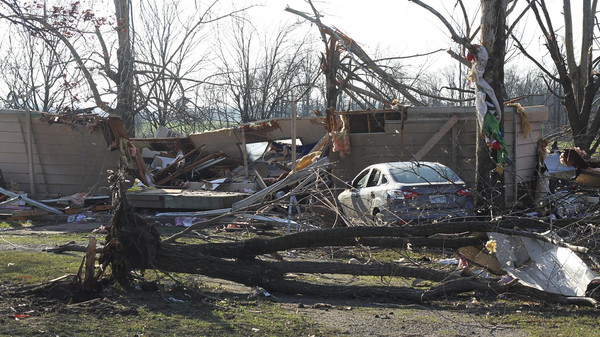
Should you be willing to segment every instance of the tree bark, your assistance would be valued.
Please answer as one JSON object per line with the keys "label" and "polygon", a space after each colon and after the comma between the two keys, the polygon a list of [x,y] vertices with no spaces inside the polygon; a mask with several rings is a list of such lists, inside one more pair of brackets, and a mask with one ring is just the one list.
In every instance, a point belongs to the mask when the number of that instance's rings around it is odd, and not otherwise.
{"label": "tree bark", "polygon": [[[482,0],[481,37],[482,44],[487,50],[489,57],[483,78],[488,82],[493,89],[501,109],[502,120],[500,122],[500,131],[504,133],[504,107],[503,100],[505,95],[504,80],[504,66],[506,42],[506,18],[507,0]],[[476,156],[477,168],[477,196],[482,206],[489,207],[491,214],[495,215],[505,207],[504,175],[496,173],[496,164],[486,143],[478,133],[477,140],[477,152]]]}
{"label": "tree bark", "polygon": [[130,8],[128,0],[114,0],[117,23],[117,33],[119,46],[117,52],[117,58],[118,64],[116,80],[117,88],[117,103],[115,111],[121,118],[126,129],[129,137],[135,137],[135,118],[134,105],[135,101],[134,74],[134,58],[132,50],[132,39],[130,19]]}

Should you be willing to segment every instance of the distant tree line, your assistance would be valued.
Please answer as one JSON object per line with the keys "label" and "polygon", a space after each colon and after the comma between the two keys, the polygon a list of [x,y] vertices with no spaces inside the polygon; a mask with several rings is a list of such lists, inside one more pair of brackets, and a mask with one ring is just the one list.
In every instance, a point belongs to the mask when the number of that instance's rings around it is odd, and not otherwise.
{"label": "distant tree line", "polygon": [[[184,2],[143,0],[133,8],[127,0],[114,0],[114,15],[101,17],[78,1],[34,1],[28,4],[12,0],[0,0],[0,17],[8,28],[3,38],[0,68],[0,102],[4,108],[60,112],[95,106],[107,112],[121,115],[132,134],[137,123],[138,136],[148,136],[161,125],[183,133],[204,131],[264,119],[290,116],[291,104],[296,104],[299,116],[309,116],[325,107],[326,98],[325,81],[323,74],[324,51],[317,30],[308,28],[308,23],[297,23],[278,26],[266,32],[258,30],[250,21],[243,8],[222,13],[217,8],[216,3],[196,3],[194,10],[181,11]],[[400,59],[375,51],[370,56],[385,72],[413,89],[415,97],[424,104],[432,106],[471,105],[471,94],[465,79],[467,67],[459,64],[429,73],[417,58]],[[543,71],[525,70],[507,67],[505,85],[507,99],[523,96],[522,105],[546,104],[550,109],[549,127],[564,126],[568,121],[561,104],[562,86],[542,80]],[[335,109],[382,108],[395,98],[409,104],[396,90],[377,80],[354,58],[341,59],[346,78],[352,78],[366,91],[377,94],[351,98],[349,91],[339,91]]]}

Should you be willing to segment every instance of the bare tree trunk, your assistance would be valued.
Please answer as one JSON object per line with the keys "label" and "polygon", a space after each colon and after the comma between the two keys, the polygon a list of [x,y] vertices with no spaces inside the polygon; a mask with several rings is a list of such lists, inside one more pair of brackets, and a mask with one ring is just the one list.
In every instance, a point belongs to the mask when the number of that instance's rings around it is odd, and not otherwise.
{"label": "bare tree trunk", "polygon": [[117,23],[117,31],[119,43],[119,47],[117,51],[118,68],[117,75],[117,101],[116,112],[121,118],[130,137],[135,136],[135,129],[134,108],[135,94],[133,77],[134,67],[134,62],[131,37],[134,35],[130,33],[131,28],[130,19],[130,9],[128,0],[114,0]]}
{"label": "bare tree trunk", "polygon": [[[504,68],[506,37],[506,31],[505,33],[507,0],[482,0],[481,42],[488,52],[489,57],[483,77],[490,85],[494,90],[497,99],[501,109],[502,120],[500,122],[500,132],[504,131],[504,120],[503,99],[505,91],[504,84]],[[496,165],[485,142],[478,133],[477,146],[477,183],[478,197],[480,197],[483,205],[488,205],[492,211],[504,208],[505,204],[504,191],[504,179],[503,175],[496,172]]]}

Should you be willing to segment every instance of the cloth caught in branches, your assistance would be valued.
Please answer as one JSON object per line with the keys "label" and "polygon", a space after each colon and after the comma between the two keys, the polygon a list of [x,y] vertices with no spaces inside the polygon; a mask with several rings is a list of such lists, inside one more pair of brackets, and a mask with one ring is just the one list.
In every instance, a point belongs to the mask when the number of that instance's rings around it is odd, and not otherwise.
{"label": "cloth caught in branches", "polygon": [[333,151],[339,153],[341,158],[343,158],[350,153],[350,142],[347,129],[348,122],[346,116],[340,115],[339,117],[341,126],[341,130],[337,131],[337,125],[333,126],[336,127],[330,133],[333,145]]}
{"label": "cloth caught in branches", "polygon": [[470,82],[475,84],[476,94],[475,101],[478,121],[482,131],[482,134],[491,152],[495,154],[494,159],[499,165],[503,165],[504,163],[511,164],[504,139],[500,130],[500,122],[502,119],[502,111],[493,89],[482,76],[483,76],[488,59],[488,52],[483,46],[473,45],[478,52],[474,55],[470,52],[467,58],[472,62],[472,67],[467,77]]}

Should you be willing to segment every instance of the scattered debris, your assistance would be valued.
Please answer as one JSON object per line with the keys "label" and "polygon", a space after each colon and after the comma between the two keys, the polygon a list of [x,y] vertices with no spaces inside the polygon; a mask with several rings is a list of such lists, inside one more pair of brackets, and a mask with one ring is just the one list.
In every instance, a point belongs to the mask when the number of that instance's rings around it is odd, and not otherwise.
{"label": "scattered debris", "polygon": [[0,203],[0,205],[10,204],[16,201],[21,200],[28,204],[42,209],[55,214],[64,214],[59,210],[42,203],[29,198],[25,195],[19,194],[5,189],[0,187],[0,193],[1,193],[11,198]]}

